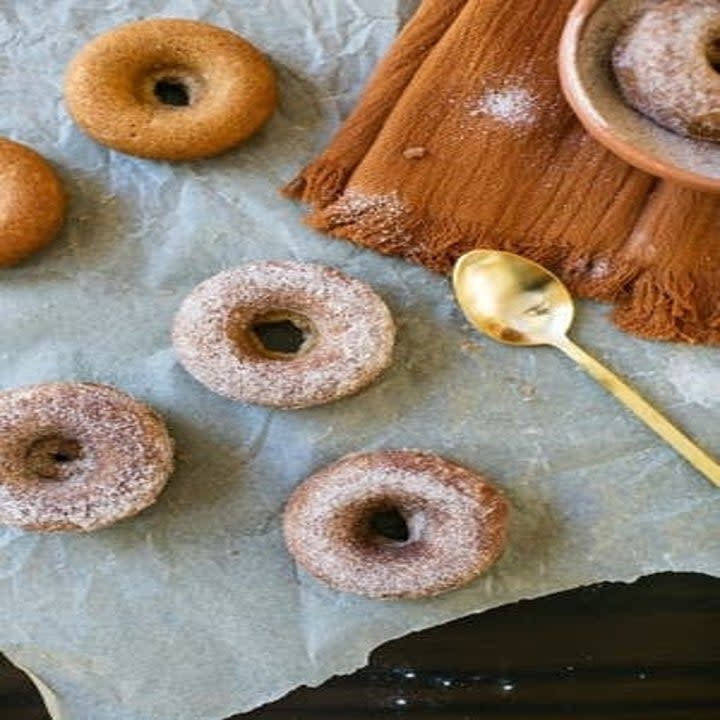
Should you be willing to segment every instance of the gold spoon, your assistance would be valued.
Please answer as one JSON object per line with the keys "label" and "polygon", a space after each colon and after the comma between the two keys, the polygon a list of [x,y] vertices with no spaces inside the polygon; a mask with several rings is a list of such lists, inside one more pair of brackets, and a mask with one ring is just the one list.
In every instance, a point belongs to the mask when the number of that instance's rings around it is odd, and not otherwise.
{"label": "gold spoon", "polygon": [[567,337],[574,315],[574,305],[571,295],[559,279],[540,265],[512,253],[488,250],[476,250],[463,255],[455,265],[453,279],[455,294],[466,317],[474,326],[492,338],[504,343],[522,346],[551,345],[564,352],[633,412],[709,480],[720,487],[720,465],[670,422],[613,372],[605,367]]}

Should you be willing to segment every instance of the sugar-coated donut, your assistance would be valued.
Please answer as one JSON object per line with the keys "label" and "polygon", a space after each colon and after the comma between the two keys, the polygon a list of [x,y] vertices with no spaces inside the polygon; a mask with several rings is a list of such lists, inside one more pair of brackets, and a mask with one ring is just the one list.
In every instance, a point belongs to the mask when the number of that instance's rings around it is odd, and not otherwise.
{"label": "sugar-coated donut", "polygon": [[[488,568],[499,557],[505,543],[508,508],[503,496],[486,478],[434,454],[424,452],[395,450],[347,456],[304,481],[291,496],[284,513],[284,530],[287,547],[299,565],[336,589],[376,598],[415,598],[440,594],[464,585]],[[376,519],[387,513],[399,513],[406,526],[406,537],[391,539],[374,526]]]}
{"label": "sugar-coated donut", "polygon": [[[265,261],[246,264],[219,274],[201,283],[184,301],[176,317],[173,330],[173,342],[182,365],[198,380],[214,392],[235,400],[281,408],[300,408],[326,403],[357,392],[376,378],[391,363],[395,332],[394,322],[385,303],[368,285],[325,265],[287,261]],[[293,324],[302,341],[296,353],[276,352],[264,346],[259,333],[261,326],[284,322]]]}
{"label": "sugar-coated donut", "polygon": [[65,217],[66,197],[61,181],[55,172],[41,156],[26,146],[0,137],[0,268],[17,264],[34,252],[49,244],[62,227]]}
{"label": "sugar-coated donut", "polygon": [[699,139],[720,141],[720,2],[716,0],[651,0],[644,11],[619,40],[613,52],[613,67],[621,91],[628,104],[660,125],[679,134]]}
{"label": "sugar-coated donut", "polygon": [[134,515],[153,503],[164,487],[173,467],[173,443],[162,420],[149,407],[110,386],[84,383],[49,383],[0,392],[0,523],[37,531],[93,531]]}
{"label": "sugar-coated donut", "polygon": [[276,105],[276,80],[270,64],[254,46],[234,33],[206,23],[181,19],[150,19],[127,24],[100,35],[84,47],[71,62],[65,81],[65,98],[69,112],[80,127],[98,142],[125,153],[150,158],[177,161],[213,156],[233,147],[257,131],[271,115]]}

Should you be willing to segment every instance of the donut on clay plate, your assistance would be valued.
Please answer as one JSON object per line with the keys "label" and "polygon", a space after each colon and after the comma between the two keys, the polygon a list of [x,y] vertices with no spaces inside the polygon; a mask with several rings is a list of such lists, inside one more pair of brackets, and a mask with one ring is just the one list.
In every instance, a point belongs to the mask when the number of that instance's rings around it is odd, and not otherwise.
{"label": "donut on clay plate", "polygon": [[84,47],[71,62],[65,81],[65,97],[68,110],[78,125],[98,142],[125,153],[142,157],[175,161],[196,159],[219,154],[240,143],[258,130],[268,119],[276,107],[277,97],[275,76],[269,63],[254,46],[234,33],[206,23],[181,19],[150,19],[127,24],[100,35]]}
{"label": "donut on clay plate", "polygon": [[297,563],[310,573],[336,589],[375,598],[417,598],[436,595],[455,589],[469,582],[492,565],[502,552],[505,542],[508,507],[502,495],[486,478],[432,453],[415,451],[394,450],[350,455],[306,479],[289,498],[284,514],[284,531],[287,547]]}
{"label": "donut on clay plate", "polygon": [[720,2],[716,0],[663,0],[650,4],[619,40],[613,52],[613,67],[621,92],[628,104],[660,125],[679,134],[694,138],[720,142]]}
{"label": "donut on clay plate", "polygon": [[60,230],[64,222],[66,207],[66,196],[61,182],[56,173],[40,155],[26,146],[0,137],[0,267],[9,267],[17,264],[33,253],[49,244]]}
{"label": "donut on clay plate", "polygon": [[97,530],[138,513],[156,500],[173,469],[173,443],[162,420],[150,408],[112,387],[94,384],[48,383],[0,392],[0,524],[45,532]]}
{"label": "donut on clay plate", "polygon": [[[235,400],[278,408],[302,408],[327,403],[355,393],[378,377],[391,364],[395,327],[390,312],[380,297],[366,284],[324,265],[286,261],[266,261],[246,264],[219,274],[201,283],[184,301],[174,321],[173,343],[181,363],[191,375],[214,392]],[[269,339],[274,330],[283,328],[296,336],[297,341],[289,352],[273,346]]]}

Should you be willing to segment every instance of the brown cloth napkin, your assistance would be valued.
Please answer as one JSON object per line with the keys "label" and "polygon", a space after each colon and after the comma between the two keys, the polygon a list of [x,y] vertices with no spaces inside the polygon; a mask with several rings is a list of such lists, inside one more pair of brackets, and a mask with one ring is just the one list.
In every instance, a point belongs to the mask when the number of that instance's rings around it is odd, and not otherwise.
{"label": "brown cloth napkin", "polygon": [[361,100],[327,149],[284,189],[287,195],[313,205],[307,221],[313,227],[385,253],[399,255],[440,272],[448,272],[459,255],[478,246],[505,249],[524,254],[554,269],[579,296],[616,302],[615,322],[624,329],[645,337],[720,344],[720,198],[682,189],[631,168],[588,136],[562,97],[556,65],[559,37],[574,0],[425,0],[374,74]]}

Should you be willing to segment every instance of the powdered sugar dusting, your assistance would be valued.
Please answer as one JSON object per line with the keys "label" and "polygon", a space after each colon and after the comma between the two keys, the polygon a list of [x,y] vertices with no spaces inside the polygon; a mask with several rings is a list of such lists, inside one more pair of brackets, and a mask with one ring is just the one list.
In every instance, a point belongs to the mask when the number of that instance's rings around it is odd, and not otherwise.
{"label": "powdered sugar dusting", "polygon": [[357,218],[361,216],[379,217],[392,221],[401,220],[408,212],[397,191],[385,194],[366,194],[350,188],[335,205],[346,214]]}
{"label": "powdered sugar dusting", "polygon": [[[405,450],[350,455],[315,474],[298,487],[288,503],[284,519],[286,543],[298,562],[310,572],[338,589],[374,597],[420,597],[444,592],[468,582],[485,569],[497,558],[504,545],[507,505],[502,496],[485,478],[431,453]],[[372,508],[396,507],[405,517],[410,533],[408,542],[384,544],[363,535],[363,519]]]}
{"label": "powdered sugar dusting", "polygon": [[536,99],[530,91],[520,86],[513,86],[488,90],[477,100],[468,104],[469,113],[471,117],[488,116],[510,127],[532,126],[536,120]]}
{"label": "powdered sugar dusting", "polygon": [[597,258],[590,266],[588,275],[591,280],[598,280],[607,277],[613,269],[613,265],[611,260],[607,258]]}
{"label": "powdered sugar dusting", "polygon": [[[389,310],[380,297],[367,285],[332,268],[318,264],[283,261],[268,261],[248,264],[219,274],[200,284],[184,301],[176,317],[173,332],[173,342],[181,362],[190,373],[210,389],[229,398],[272,407],[299,408],[325,403],[356,392],[376,378],[391,363],[395,329]],[[314,328],[315,337],[309,349],[289,359],[277,359],[262,355],[249,336],[256,317],[274,311],[288,311],[307,317]]]}
{"label": "powdered sugar dusting", "polygon": [[327,219],[331,230],[342,237],[342,228],[347,225],[351,225],[353,229],[352,239],[360,241],[366,239],[371,240],[374,247],[391,253],[395,246],[407,246],[412,240],[409,227],[412,220],[412,214],[397,191],[383,194],[362,191],[356,188],[347,190],[327,212]]}
{"label": "powdered sugar dusting", "polygon": [[[0,393],[0,523],[32,529],[50,531],[65,530],[95,530],[138,512],[152,503],[164,487],[173,465],[173,444],[161,419],[146,406],[114,388],[91,384],[48,383]],[[40,439],[62,437],[72,440],[80,448],[81,456],[63,468],[55,480],[38,476],[28,461],[28,450]]]}
{"label": "powdered sugar dusting", "polygon": [[686,402],[693,403],[708,408],[720,407],[720,364],[709,359],[705,362],[698,364],[698,357],[693,357],[691,362],[689,357],[684,353],[679,353],[668,361],[666,372],[667,378]]}

